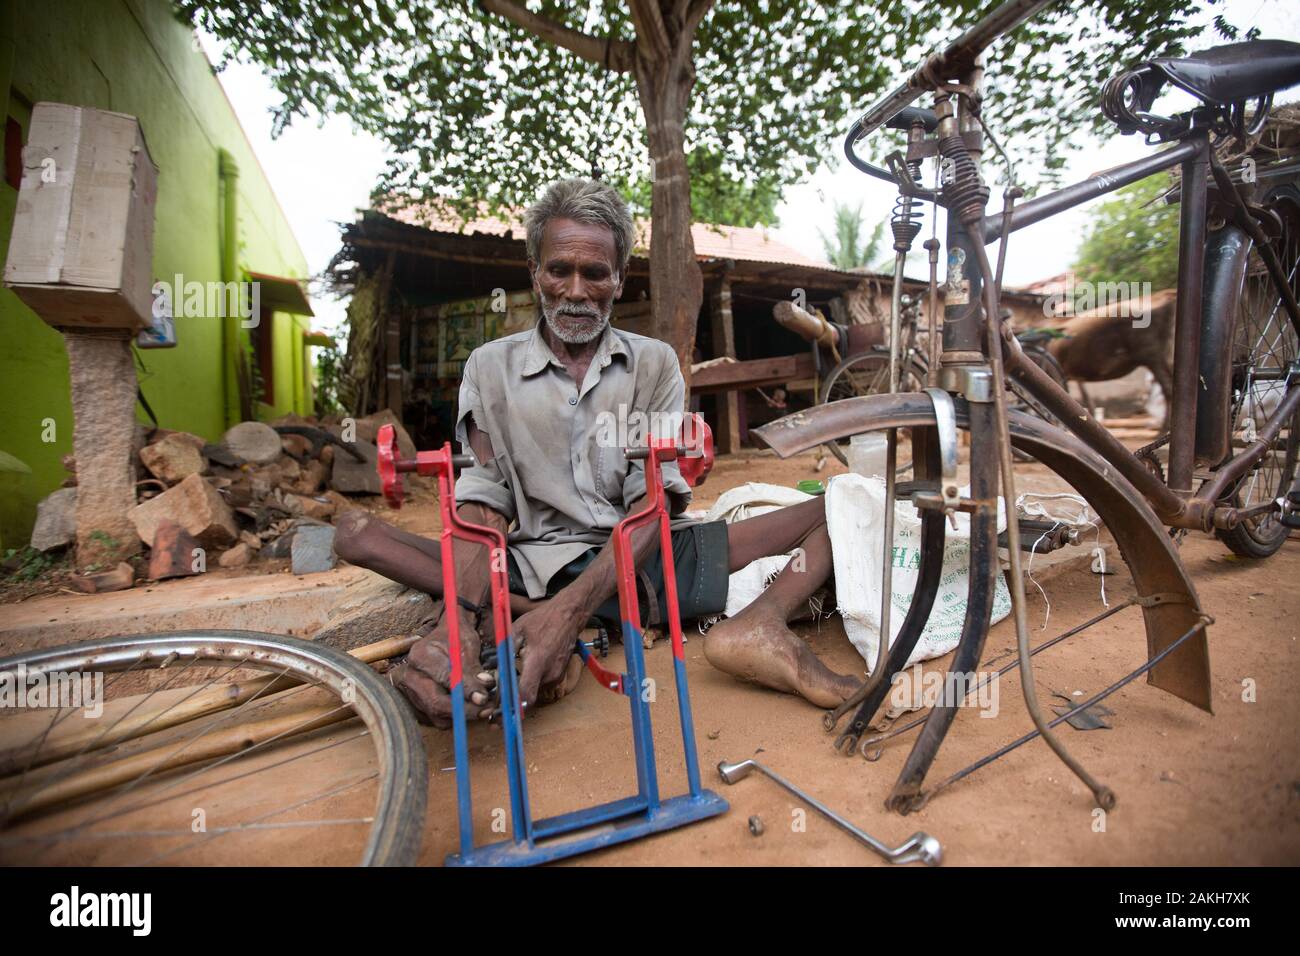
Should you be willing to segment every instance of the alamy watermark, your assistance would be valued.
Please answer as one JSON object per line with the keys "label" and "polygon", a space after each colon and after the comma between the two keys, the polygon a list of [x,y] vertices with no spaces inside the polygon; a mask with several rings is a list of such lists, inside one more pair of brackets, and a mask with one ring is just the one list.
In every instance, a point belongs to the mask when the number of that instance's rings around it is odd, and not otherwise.
{"label": "alamy watermark", "polygon": [[690,447],[698,444],[702,437],[700,421],[696,416],[680,411],[643,411],[631,408],[625,403],[621,403],[616,411],[601,412],[596,418],[596,441],[598,446],[604,448],[642,448],[647,446],[649,438],[662,439],[676,439],[680,445]]}
{"label": "alamy watermark", "polygon": [[238,317],[242,328],[249,329],[255,328],[260,324],[261,312],[260,281],[233,281],[229,282],[185,280],[182,274],[176,274],[173,281],[158,281],[152,286],[154,319],[170,318],[215,318]]}
{"label": "alamy watermark", "polygon": [[1144,329],[1152,324],[1152,286],[1151,282],[1099,282],[1077,281],[1070,274],[1063,289],[1048,296],[1043,303],[1043,315],[1049,318],[1065,318],[1098,309],[1105,309],[1110,316],[1131,319],[1133,328]]}
{"label": "alamy watermark", "polygon": [[81,709],[85,718],[98,718],[103,714],[104,694],[104,672],[28,671],[24,664],[20,663],[13,670],[0,672],[0,708],[62,708]]}
{"label": "alamy watermark", "polygon": [[982,675],[977,672],[953,672],[934,669],[925,672],[919,662],[911,667],[900,671],[892,678],[889,702],[894,711],[916,710],[925,707],[947,706],[970,707],[978,709],[980,718],[995,718],[999,712],[999,696],[997,674]]}
{"label": "alamy watermark", "polygon": [[83,892],[78,885],[72,885],[67,893],[55,893],[50,899],[51,910],[49,920],[51,926],[66,928],[89,927],[128,927],[134,936],[148,936],[151,931],[151,913],[152,895],[148,892]]}

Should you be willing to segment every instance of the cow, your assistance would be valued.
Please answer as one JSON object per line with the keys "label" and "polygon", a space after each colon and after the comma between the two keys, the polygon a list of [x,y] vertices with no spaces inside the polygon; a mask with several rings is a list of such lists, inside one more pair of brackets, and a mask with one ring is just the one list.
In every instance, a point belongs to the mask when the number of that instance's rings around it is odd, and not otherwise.
{"label": "cow", "polygon": [[[1144,299],[1131,299],[1110,303],[1069,318],[1060,329],[1061,334],[1048,344],[1048,350],[1060,365],[1067,378],[1080,383],[1102,381],[1123,377],[1139,367],[1148,368],[1164,395],[1166,408],[1166,426],[1173,397],[1172,351],[1176,295],[1174,290],[1164,290]],[[1081,385],[1085,401],[1091,404]]]}

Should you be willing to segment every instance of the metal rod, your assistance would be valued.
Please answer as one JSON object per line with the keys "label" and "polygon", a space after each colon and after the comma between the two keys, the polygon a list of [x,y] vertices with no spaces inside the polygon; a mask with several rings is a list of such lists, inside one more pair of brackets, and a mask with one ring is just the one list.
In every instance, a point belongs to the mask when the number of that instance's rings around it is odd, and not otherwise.
{"label": "metal rod", "polygon": [[1173,147],[1122,165],[1094,174],[1086,179],[1017,205],[1007,226],[999,214],[985,220],[983,233],[985,244],[997,241],[1006,233],[1017,231],[1178,164],[1195,155],[1199,147],[1195,141],[1186,140]]}
{"label": "metal rod", "polygon": [[755,760],[750,759],[736,763],[730,763],[724,760],[718,764],[719,774],[726,783],[733,784],[744,778],[754,771],[758,771],[801,800],[814,808],[817,812],[891,863],[922,862],[931,867],[942,862],[942,849],[938,840],[923,832],[916,832],[897,848],[888,847],[824,805],[819,801]]}
{"label": "metal rod", "polygon": [[[996,438],[1009,540],[1014,543],[1019,539],[1019,520],[1015,505],[1016,489],[1007,407],[1005,375],[1002,361],[1001,322],[998,299],[999,289],[983,245],[975,244],[975,250],[979,268],[986,280],[988,347],[993,380]],[[1020,663],[1020,677],[1027,710],[1043,739],[1062,761],[1093,793],[1098,805],[1107,810],[1113,808],[1116,799],[1110,788],[1098,782],[1051,732],[1038,702],[1030,657],[1023,574],[1020,549],[1014,545],[1008,548],[1012,605]],[[1009,191],[1006,202],[1014,201]]]}
{"label": "metal rod", "polygon": [[[1071,637],[1076,635],[1120,611],[1136,605],[1134,598],[1122,603],[1117,604],[1077,626],[1029,650],[1031,657]],[[892,728],[887,732],[862,741],[860,749],[864,758],[873,762],[880,757],[880,749],[870,750],[875,756],[869,755],[869,748],[899,736],[924,723],[927,719],[928,713],[910,721],[901,727]],[[993,674],[980,679],[968,694],[976,692],[988,684],[1020,666],[1019,656]]]}
{"label": "metal rod", "polygon": [[924,243],[924,247],[927,251],[929,262],[929,328],[927,386],[938,387],[941,349],[941,309],[939,305],[937,278],[938,252],[941,244],[933,237]]}
{"label": "metal rod", "polygon": [[[861,703],[884,679],[891,633],[893,550],[895,523],[895,499],[897,460],[897,429],[890,428],[886,433],[885,497],[882,551],[882,586],[879,637],[875,663],[868,677],[855,692],[838,706],[824,715],[823,726],[829,732],[833,731],[840,718]],[[898,392],[901,327],[901,300],[906,251],[896,244],[894,276],[891,305],[889,372],[889,394]]]}
{"label": "metal rod", "polygon": [[1184,161],[1181,168],[1183,192],[1180,206],[1177,297],[1175,307],[1172,414],[1167,485],[1175,494],[1191,495],[1194,466],[1194,425],[1199,394],[1199,363],[1206,221],[1209,143],[1207,134],[1203,132],[1189,139],[1198,146],[1197,152]]}
{"label": "metal rod", "polygon": [[[1148,671],[1199,631],[1205,628],[1210,621],[1202,618],[1164,650],[1130,673],[1094,696],[1074,707],[1051,722],[1048,727],[1054,727],[1101,701]],[[954,774],[923,795],[916,805],[917,810],[926,804],[934,795],[991,762],[1029,742],[1039,735],[1038,730],[1034,730]]]}

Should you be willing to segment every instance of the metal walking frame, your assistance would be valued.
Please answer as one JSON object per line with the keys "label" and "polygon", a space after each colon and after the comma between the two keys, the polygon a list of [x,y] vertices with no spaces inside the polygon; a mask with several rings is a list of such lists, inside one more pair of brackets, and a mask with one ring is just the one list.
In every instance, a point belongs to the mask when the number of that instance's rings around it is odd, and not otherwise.
{"label": "metal walking frame", "polygon": [[[535,821],[531,812],[523,744],[522,709],[514,664],[516,652],[509,602],[505,534],[464,520],[456,514],[454,469],[474,464],[471,456],[452,454],[450,442],[437,451],[420,451],[414,460],[398,460],[394,427],[380,428],[378,466],[387,500],[397,508],[403,500],[399,474],[411,472],[438,478],[442,531],[440,535],[444,602],[457,602],[453,541],[460,540],[486,545],[491,568],[490,595],[498,665],[498,688],[510,797],[512,831],[508,839],[480,846],[474,843],[467,718],[465,714],[459,615],[447,615],[460,851],[446,857],[448,866],[512,866],[537,865],[618,844],[718,815],[730,808],[726,800],[701,785],[686,670],[668,511],[662,476],[663,464],[677,460],[683,476],[692,486],[703,482],[713,464],[712,435],[701,415],[687,415],[680,440],[650,438],[646,447],[626,450],[628,459],[645,461],[647,506],[619,522],[613,533],[626,673],[608,671],[579,639],[575,649],[599,684],[628,698],[638,790],[631,796]],[[688,792],[665,800],[660,793],[648,692],[631,536],[636,529],[657,523]]]}

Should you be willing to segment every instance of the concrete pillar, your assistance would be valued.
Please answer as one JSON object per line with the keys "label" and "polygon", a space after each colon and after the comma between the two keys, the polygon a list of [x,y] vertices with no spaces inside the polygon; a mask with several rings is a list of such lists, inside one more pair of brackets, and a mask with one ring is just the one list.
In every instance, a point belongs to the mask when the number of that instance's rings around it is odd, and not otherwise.
{"label": "concrete pillar", "polygon": [[73,441],[77,478],[77,568],[84,570],[95,564],[106,569],[140,550],[141,542],[127,515],[135,503],[134,441],[137,382],[129,332],[64,331],[69,360],[74,427]]}

